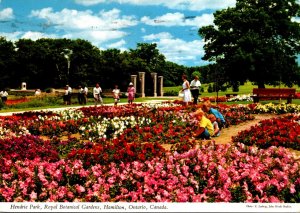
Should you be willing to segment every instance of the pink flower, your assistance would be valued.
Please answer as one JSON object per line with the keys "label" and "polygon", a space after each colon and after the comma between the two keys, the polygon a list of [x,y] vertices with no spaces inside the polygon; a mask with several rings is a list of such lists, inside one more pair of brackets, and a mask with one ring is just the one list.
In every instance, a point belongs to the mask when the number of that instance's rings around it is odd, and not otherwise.
{"label": "pink flower", "polygon": [[71,199],[75,198],[74,197],[74,194],[70,191],[67,192],[67,197]]}
{"label": "pink flower", "polygon": [[270,196],[269,201],[269,202],[274,203],[278,203],[283,202],[281,200],[274,196]]}
{"label": "pink flower", "polygon": [[108,183],[112,184],[115,183],[116,179],[115,176],[112,176],[107,179]]}
{"label": "pink flower", "polygon": [[290,186],[290,193],[293,194],[296,192],[295,187],[294,183],[293,185],[292,183]]}
{"label": "pink flower", "polygon": [[78,194],[85,192],[85,188],[83,186],[76,184],[75,186],[77,193],[80,193]]}
{"label": "pink flower", "polygon": [[32,201],[33,201],[37,199],[37,192],[36,194],[33,190],[30,195],[31,202]]}

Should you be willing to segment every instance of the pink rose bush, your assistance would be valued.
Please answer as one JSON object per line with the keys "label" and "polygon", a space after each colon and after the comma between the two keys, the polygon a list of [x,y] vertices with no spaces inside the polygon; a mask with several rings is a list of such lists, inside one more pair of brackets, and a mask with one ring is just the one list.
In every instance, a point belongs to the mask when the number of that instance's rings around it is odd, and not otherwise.
{"label": "pink rose bush", "polygon": [[[191,138],[196,122],[190,113],[196,110],[195,105],[187,108],[175,103],[165,103],[156,105],[147,105],[137,104],[132,106],[126,105],[115,107],[90,107],[59,112],[28,112],[0,118],[0,202],[70,202],[74,201],[91,202],[256,202],[300,202],[300,164],[286,147],[297,149],[298,145],[289,146],[285,144],[299,144],[299,115],[293,114],[285,117],[263,122],[248,133],[240,133],[232,145],[217,145],[212,142],[206,145],[202,145]],[[220,105],[216,106],[225,116],[228,125],[236,125],[247,120],[253,119],[252,113],[257,113],[256,105],[237,106]],[[170,152],[163,148],[166,144],[171,146]],[[263,137],[269,138],[269,141],[262,141]],[[261,137],[260,132],[269,133]]]}

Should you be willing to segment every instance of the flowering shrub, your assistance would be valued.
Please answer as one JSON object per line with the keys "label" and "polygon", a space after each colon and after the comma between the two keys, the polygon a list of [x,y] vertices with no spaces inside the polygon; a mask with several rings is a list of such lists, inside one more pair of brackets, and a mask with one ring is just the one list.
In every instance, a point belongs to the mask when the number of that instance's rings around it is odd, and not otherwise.
{"label": "flowering shrub", "polygon": [[241,142],[247,145],[255,145],[259,147],[264,148],[272,146],[281,146],[298,150],[300,150],[300,116],[294,115],[290,115],[282,118],[277,118],[265,120],[261,121],[259,125],[252,126],[249,130],[245,130],[239,133],[237,136],[233,137],[233,142]]}
{"label": "flowering shrub", "polygon": [[254,114],[255,113],[274,113],[278,114],[291,113],[299,113],[300,111],[300,105],[292,104],[288,104],[284,103],[278,104],[268,103],[270,104],[253,104],[249,106],[253,109]]}

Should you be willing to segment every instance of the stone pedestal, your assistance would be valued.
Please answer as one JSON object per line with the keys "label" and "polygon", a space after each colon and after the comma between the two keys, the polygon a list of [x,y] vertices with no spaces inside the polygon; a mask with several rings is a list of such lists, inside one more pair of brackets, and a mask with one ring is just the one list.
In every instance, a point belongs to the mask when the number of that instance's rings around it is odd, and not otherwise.
{"label": "stone pedestal", "polygon": [[135,89],[137,88],[137,75],[131,75],[131,82],[132,82]]}
{"label": "stone pedestal", "polygon": [[22,82],[21,86],[21,90],[27,90],[27,89],[26,86],[27,88],[26,82]]}
{"label": "stone pedestal", "polygon": [[158,76],[158,88],[159,94],[162,98],[163,96],[163,76]]}
{"label": "stone pedestal", "polygon": [[153,86],[154,84],[153,91],[153,96],[156,97],[157,97],[157,73],[151,73],[151,77],[153,78]]}
{"label": "stone pedestal", "polygon": [[139,79],[140,83],[140,91],[141,97],[145,97],[145,72],[138,72]]}

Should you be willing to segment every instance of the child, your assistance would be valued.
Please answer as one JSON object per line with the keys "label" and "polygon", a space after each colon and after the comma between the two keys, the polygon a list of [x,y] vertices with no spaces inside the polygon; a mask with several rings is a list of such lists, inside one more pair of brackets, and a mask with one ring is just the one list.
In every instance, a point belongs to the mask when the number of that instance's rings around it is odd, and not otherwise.
{"label": "child", "polygon": [[200,109],[198,109],[194,114],[194,115],[199,121],[199,131],[195,132],[193,136],[197,138],[206,139],[210,139],[210,137],[214,135],[214,129],[212,124],[210,120],[206,117],[205,118],[204,112]]}
{"label": "child", "polygon": [[128,96],[128,103],[131,104],[132,104],[134,99],[135,99],[135,95],[136,91],[134,86],[132,82],[131,83],[130,81],[129,86],[127,90]]}
{"label": "child", "polygon": [[216,117],[216,122],[217,120],[220,129],[224,128],[226,126],[226,122],[224,116],[216,109],[211,106],[211,102],[208,100],[203,103],[203,108],[202,108],[205,113],[212,114]]}
{"label": "child", "polygon": [[112,94],[113,92],[114,104],[116,107],[118,102],[119,102],[120,98],[119,99],[120,90],[118,89],[118,85],[115,85],[115,89],[113,89]]}
{"label": "child", "polygon": [[211,122],[214,128],[214,132],[213,137],[217,137],[220,136],[220,130],[216,117],[212,114],[210,114],[207,116],[208,118]]}

